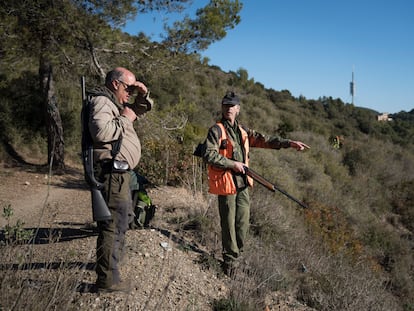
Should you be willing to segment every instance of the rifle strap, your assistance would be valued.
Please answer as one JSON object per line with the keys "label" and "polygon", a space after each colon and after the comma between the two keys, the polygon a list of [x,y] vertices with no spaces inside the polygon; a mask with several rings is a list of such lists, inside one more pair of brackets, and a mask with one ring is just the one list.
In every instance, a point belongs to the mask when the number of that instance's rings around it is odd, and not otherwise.
{"label": "rifle strap", "polygon": [[112,159],[115,159],[116,155],[119,153],[122,141],[122,134],[119,138],[119,139],[112,143],[112,148],[111,153]]}

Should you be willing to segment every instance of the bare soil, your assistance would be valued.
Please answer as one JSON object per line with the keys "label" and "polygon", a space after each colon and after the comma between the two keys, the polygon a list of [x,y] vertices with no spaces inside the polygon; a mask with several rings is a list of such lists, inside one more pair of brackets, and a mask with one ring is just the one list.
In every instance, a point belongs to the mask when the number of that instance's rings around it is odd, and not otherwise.
{"label": "bare soil", "polygon": [[[213,310],[217,301],[229,299],[235,281],[223,275],[217,267],[204,265],[203,260],[211,251],[197,244],[191,236],[175,232],[167,219],[173,219],[173,212],[178,217],[183,213],[188,213],[190,208],[208,208],[201,198],[196,198],[184,188],[158,187],[149,189],[150,196],[158,208],[152,228],[127,231],[126,250],[121,266],[122,277],[130,286],[130,290],[126,293],[97,294],[82,290],[95,282],[94,264],[97,232],[92,217],[90,205],[90,194],[84,183],[81,168],[68,169],[63,175],[49,175],[47,168],[39,166],[12,167],[2,166],[0,173],[0,202],[2,207],[11,206],[14,215],[8,220],[0,216],[0,226],[3,252],[0,273],[0,310],[11,310],[14,304],[16,311],[32,305],[24,299],[42,299],[42,287],[46,284],[52,293],[44,296],[57,301],[62,300],[66,304],[59,306],[59,310]],[[312,310],[302,305],[286,294],[275,292],[263,302],[263,310]],[[7,225],[32,230],[37,237],[29,245],[25,244],[7,248],[4,233]],[[69,298],[63,299],[62,284],[66,284],[65,294]],[[19,287],[25,286],[24,296]],[[10,277],[11,269],[14,277]],[[8,251],[11,255],[5,256]]]}

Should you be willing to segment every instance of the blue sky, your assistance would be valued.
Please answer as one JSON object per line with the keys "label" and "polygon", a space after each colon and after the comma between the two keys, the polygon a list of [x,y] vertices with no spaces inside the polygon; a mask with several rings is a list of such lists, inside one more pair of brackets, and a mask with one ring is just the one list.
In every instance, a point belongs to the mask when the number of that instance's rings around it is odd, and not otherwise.
{"label": "blue sky", "polygon": [[[249,77],[269,88],[276,90],[289,90],[295,98],[301,95],[309,99],[317,99],[323,96],[339,98],[346,103],[351,103],[350,85],[353,70],[355,86],[354,102],[355,106],[368,108],[381,112],[391,113],[414,110],[414,1],[410,0],[248,0],[242,1],[241,23],[229,31],[224,39],[211,45],[208,50],[201,52],[202,56],[210,58],[209,64],[218,66],[224,71],[236,71],[241,68],[247,70]],[[158,12],[146,15],[138,15],[135,21],[129,22],[123,30],[134,35],[141,31],[154,40],[159,38],[165,18],[171,20],[175,17]],[[189,14],[197,8],[204,6],[207,1],[195,0]]]}

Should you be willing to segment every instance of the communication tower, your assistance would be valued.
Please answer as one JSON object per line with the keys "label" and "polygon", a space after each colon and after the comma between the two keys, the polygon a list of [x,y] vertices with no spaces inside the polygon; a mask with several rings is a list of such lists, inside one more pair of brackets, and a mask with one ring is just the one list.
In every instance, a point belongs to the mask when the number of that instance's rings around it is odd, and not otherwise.
{"label": "communication tower", "polygon": [[354,70],[353,68],[352,75],[352,79],[350,83],[350,94],[352,98],[352,104],[354,104],[355,89],[354,76]]}

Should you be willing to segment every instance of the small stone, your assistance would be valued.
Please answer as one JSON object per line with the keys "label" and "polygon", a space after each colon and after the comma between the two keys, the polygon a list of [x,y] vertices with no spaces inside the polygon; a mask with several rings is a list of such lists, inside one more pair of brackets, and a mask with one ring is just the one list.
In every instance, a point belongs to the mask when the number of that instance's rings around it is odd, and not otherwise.
{"label": "small stone", "polygon": [[161,247],[162,247],[167,251],[172,251],[172,249],[168,242],[162,242],[160,243]]}

